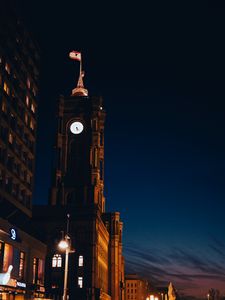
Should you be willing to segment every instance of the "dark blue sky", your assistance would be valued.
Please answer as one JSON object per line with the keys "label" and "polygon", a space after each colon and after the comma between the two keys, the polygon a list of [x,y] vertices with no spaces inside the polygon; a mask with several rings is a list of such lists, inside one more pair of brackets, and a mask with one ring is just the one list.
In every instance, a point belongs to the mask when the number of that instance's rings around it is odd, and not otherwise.
{"label": "dark blue sky", "polygon": [[125,1],[100,2],[72,1],[48,3],[43,1],[33,2],[22,0],[22,12],[27,23],[40,45],[42,61],[37,153],[35,203],[46,203],[50,184],[52,146],[54,139],[54,114],[58,94],[68,95],[77,82],[79,64],[70,60],[67,54],[72,50],[82,51],[84,68],[86,73],[85,84],[91,94],[103,95],[107,114],[105,136],[105,191],[108,211],[120,211],[124,224],[124,249],[127,271],[138,272],[163,285],[172,281],[181,293],[192,294],[205,297],[209,288],[218,287],[224,294],[225,267],[225,214],[225,156],[224,53],[224,5],[219,1],[153,1],[145,4],[140,1],[132,3]]}

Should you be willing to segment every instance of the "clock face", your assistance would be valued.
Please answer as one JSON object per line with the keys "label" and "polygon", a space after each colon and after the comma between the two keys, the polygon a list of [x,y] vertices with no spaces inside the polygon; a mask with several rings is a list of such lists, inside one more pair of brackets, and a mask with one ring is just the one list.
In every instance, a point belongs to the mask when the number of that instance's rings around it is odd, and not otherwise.
{"label": "clock face", "polygon": [[79,134],[83,131],[84,127],[82,123],[78,121],[73,122],[70,126],[70,129],[71,133],[75,134]]}

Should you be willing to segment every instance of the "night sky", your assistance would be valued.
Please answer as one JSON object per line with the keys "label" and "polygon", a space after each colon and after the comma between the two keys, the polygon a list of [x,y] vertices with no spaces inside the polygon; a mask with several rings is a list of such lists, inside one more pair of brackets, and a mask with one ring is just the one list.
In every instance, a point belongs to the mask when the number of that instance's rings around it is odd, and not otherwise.
{"label": "night sky", "polygon": [[41,81],[37,149],[37,156],[34,204],[47,203],[50,184],[53,145],[54,141],[54,119],[57,99],[60,94],[69,95],[76,84],[79,70],[79,63],[69,59],[68,54],[71,50],[81,51],[85,73],[85,85],[91,95],[103,95],[107,115],[105,131],[105,192],[107,204],[107,211],[120,211],[124,224],[124,252],[127,272],[136,272],[162,286],[172,281],[180,294],[193,295],[205,298],[209,288],[217,288],[225,294],[225,104],[224,82],[225,78],[224,41],[225,5],[219,1],[145,1],[85,1],[34,1],[22,0],[20,6],[25,22],[32,32],[39,44],[41,51]]}

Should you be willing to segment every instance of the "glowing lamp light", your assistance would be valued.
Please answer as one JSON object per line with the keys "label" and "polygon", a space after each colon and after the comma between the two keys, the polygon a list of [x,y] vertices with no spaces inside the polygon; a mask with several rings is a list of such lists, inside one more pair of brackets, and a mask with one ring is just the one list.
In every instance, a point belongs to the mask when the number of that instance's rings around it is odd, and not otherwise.
{"label": "glowing lamp light", "polygon": [[69,246],[68,242],[65,240],[61,240],[58,245],[60,249],[64,250],[68,248]]}
{"label": "glowing lamp light", "polygon": [[150,300],[154,300],[155,299],[154,295],[150,295]]}

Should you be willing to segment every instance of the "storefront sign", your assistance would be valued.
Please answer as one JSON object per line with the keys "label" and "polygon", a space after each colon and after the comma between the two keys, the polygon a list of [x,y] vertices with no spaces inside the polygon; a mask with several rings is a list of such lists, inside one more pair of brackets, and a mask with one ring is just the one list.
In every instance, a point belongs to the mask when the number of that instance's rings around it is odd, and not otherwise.
{"label": "storefront sign", "polygon": [[17,238],[17,232],[15,228],[11,228],[10,231],[10,237],[12,240],[16,240]]}

